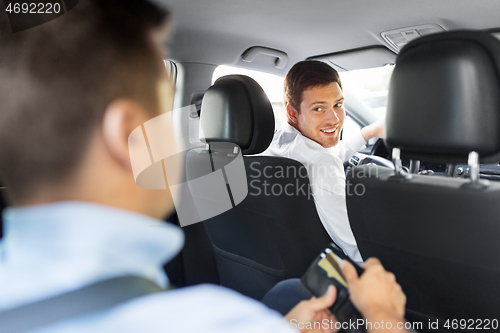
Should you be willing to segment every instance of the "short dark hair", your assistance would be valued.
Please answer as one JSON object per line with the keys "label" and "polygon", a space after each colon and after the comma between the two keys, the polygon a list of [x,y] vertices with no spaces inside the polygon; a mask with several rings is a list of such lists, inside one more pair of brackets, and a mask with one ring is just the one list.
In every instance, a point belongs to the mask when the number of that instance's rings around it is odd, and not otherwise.
{"label": "short dark hair", "polygon": [[169,13],[145,0],[84,0],[66,14],[45,24],[18,33],[2,33],[0,37],[0,177],[14,199],[23,198],[37,186],[51,182],[59,182],[70,176],[81,158],[109,103],[118,98],[130,98],[152,113],[159,113],[158,83],[163,77],[164,66],[160,55],[151,37],[151,31],[165,26]]}
{"label": "short dark hair", "polygon": [[329,65],[321,61],[313,60],[305,60],[294,64],[287,74],[284,81],[284,102],[286,107],[289,104],[295,108],[299,113],[303,92],[308,89],[317,86],[324,86],[336,81],[342,90],[342,86],[338,72]]}

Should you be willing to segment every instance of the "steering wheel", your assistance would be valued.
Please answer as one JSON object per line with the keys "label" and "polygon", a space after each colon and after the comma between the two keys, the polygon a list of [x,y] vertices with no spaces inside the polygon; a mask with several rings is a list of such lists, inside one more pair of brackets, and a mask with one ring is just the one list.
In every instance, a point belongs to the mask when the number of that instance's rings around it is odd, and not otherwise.
{"label": "steering wheel", "polygon": [[391,155],[384,142],[384,139],[379,138],[372,147],[370,154],[370,155],[374,156],[378,156],[386,159],[389,160],[391,159]]}
{"label": "steering wheel", "polygon": [[382,166],[390,168],[394,168],[394,165],[390,158],[390,153],[385,144],[383,139],[379,138],[375,143],[372,148],[369,155],[360,161],[359,165],[369,164],[373,164]]}
{"label": "steering wheel", "polygon": [[372,147],[368,156],[366,153],[355,153],[352,158],[348,161],[344,162],[344,168],[346,173],[354,167],[358,165],[374,164],[386,167],[393,169],[394,165],[390,159],[390,155],[389,151],[386,146],[383,139],[378,139]]}

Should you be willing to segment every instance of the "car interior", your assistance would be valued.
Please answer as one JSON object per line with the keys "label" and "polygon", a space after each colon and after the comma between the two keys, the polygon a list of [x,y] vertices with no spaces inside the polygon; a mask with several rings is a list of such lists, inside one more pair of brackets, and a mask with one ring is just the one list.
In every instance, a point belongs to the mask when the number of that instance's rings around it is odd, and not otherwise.
{"label": "car interior", "polygon": [[[368,142],[367,146],[344,163],[348,183],[364,185],[365,193],[346,197],[350,223],[363,258],[378,257],[386,269],[394,273],[408,299],[406,317],[408,321],[440,320],[440,332],[456,331],[444,325],[447,319],[500,320],[500,264],[499,225],[500,170],[500,2],[496,0],[470,1],[460,0],[380,1],[298,0],[249,1],[155,0],[173,11],[173,26],[165,63],[176,89],[173,108],[186,110],[175,121],[176,129],[183,141],[202,148],[188,156],[192,163],[211,163],[231,155],[220,143],[231,143],[241,149],[249,190],[253,180],[268,181],[270,186],[292,182],[308,188],[309,178],[294,173],[283,177],[265,177],[265,171],[280,168],[306,169],[301,163],[291,159],[258,155],[269,146],[274,132],[285,117],[281,96],[273,98],[265,85],[276,80],[275,90],[282,91],[282,79],[294,63],[308,59],[323,61],[338,70],[343,80],[347,118],[343,135],[348,136],[348,125],[358,129],[386,117],[386,138]],[[202,222],[184,226],[175,212],[165,221],[181,226],[185,234],[185,245],[180,254],[164,266],[171,283],[178,287],[209,283],[222,285],[259,301],[278,282],[291,278],[300,278],[314,259],[331,241],[317,214],[313,198],[305,192],[294,196],[248,195],[238,203],[227,181],[233,208]],[[222,68],[230,74],[219,77],[213,74]],[[371,82],[363,82],[362,75],[370,75]]]}
{"label": "car interior", "polygon": [[[478,319],[491,317],[500,310],[497,299],[500,293],[496,283],[499,266],[493,253],[498,253],[496,239],[500,231],[495,224],[494,204],[497,178],[500,174],[497,154],[498,104],[498,42],[493,38],[485,42],[482,36],[454,35],[446,33],[461,30],[481,31],[497,38],[500,22],[492,13],[500,4],[493,2],[473,3],[444,1],[395,4],[387,0],[369,4],[356,1],[347,3],[318,1],[305,6],[297,1],[234,3],[169,2],[176,15],[171,57],[183,71],[182,106],[207,92],[199,108],[204,129],[216,131],[211,140],[238,143],[244,151],[248,181],[251,181],[250,161],[264,158],[245,148],[249,144],[237,136],[251,129],[254,134],[268,130],[269,124],[260,124],[240,112],[240,107],[260,105],[256,112],[271,112],[268,105],[236,98],[242,77],[210,77],[218,65],[237,67],[232,74],[241,74],[246,69],[283,76],[295,62],[307,59],[323,60],[342,74],[374,68],[389,68],[393,76],[381,104],[387,108],[387,138],[370,144],[345,163],[349,182],[365,185],[367,195],[346,197],[350,221],[363,258],[378,256],[389,270],[393,271],[408,296],[407,319],[420,321],[451,318]],[[187,244],[176,263],[167,265],[171,277],[178,277],[177,283],[217,282],[258,300],[277,281],[302,275],[310,262],[328,242],[308,199],[292,205],[301,207],[294,212],[289,203],[248,196],[239,206],[201,223],[185,227]],[[378,119],[368,99],[360,98],[346,88],[346,112],[361,127]],[[399,54],[405,45],[419,37],[422,44],[404,58]],[[223,115],[210,101],[213,94],[228,101]],[[400,160],[393,161],[405,171],[397,174],[392,159],[393,147],[401,150]],[[481,162],[476,171],[468,156],[471,151],[478,151]],[[262,164],[294,163],[283,158],[266,157]],[[194,265],[198,251],[209,257]],[[277,121],[283,110],[273,104]],[[468,73],[463,67],[463,62],[468,62]],[[217,269],[207,269],[207,262]],[[301,232],[305,222],[309,229]],[[312,240],[314,245],[302,245]],[[472,74],[477,80],[467,79]]]}

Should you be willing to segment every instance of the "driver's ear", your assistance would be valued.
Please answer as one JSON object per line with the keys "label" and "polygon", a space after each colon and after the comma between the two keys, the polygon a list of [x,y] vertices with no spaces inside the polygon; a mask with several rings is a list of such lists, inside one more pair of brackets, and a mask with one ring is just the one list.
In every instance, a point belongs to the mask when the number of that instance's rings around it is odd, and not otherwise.
{"label": "driver's ear", "polygon": [[288,122],[292,124],[297,125],[298,123],[298,112],[292,105],[288,104],[286,107],[286,111]]}
{"label": "driver's ear", "polygon": [[126,170],[131,171],[131,168],[128,145],[128,137],[132,131],[150,118],[144,108],[134,101],[127,99],[118,99],[109,104],[104,113],[101,130],[104,143],[108,152],[113,159]]}

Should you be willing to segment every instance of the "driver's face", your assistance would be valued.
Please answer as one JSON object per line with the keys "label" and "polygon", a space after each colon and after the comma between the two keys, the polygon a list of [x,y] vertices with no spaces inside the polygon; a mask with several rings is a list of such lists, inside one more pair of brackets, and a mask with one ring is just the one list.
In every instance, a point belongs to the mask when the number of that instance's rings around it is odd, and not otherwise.
{"label": "driver's face", "polygon": [[304,91],[302,95],[302,101],[300,105],[300,113],[297,113],[296,122],[296,127],[303,135],[326,148],[334,147],[340,141],[340,135],[345,119],[344,96],[337,82],[334,82],[327,85],[313,87]]}

